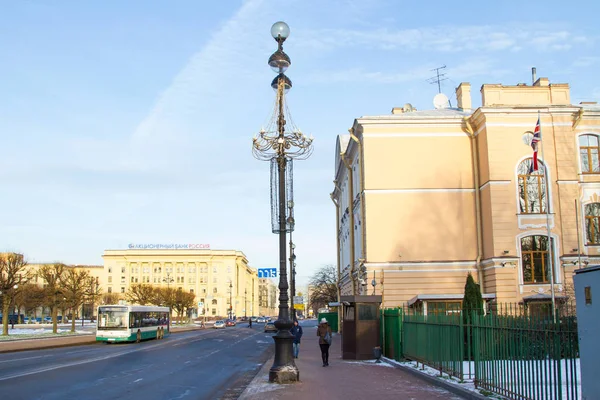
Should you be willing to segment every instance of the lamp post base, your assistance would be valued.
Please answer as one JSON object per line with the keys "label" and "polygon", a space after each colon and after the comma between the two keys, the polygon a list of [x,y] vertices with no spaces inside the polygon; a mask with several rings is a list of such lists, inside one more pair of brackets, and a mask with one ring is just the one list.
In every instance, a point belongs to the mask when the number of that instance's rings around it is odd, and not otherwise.
{"label": "lamp post base", "polygon": [[294,362],[293,355],[293,335],[289,332],[289,328],[284,330],[279,330],[277,334],[273,336],[275,343],[275,353],[274,362],[269,372],[269,382],[282,384],[293,383],[299,381],[299,371]]}

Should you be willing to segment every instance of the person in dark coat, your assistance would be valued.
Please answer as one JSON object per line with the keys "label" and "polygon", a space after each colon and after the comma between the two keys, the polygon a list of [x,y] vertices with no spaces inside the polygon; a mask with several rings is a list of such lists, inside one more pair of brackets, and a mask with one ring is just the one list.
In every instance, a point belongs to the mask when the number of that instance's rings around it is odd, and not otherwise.
{"label": "person in dark coat", "polygon": [[329,366],[328,360],[329,356],[329,349],[331,342],[332,335],[332,331],[326,319],[322,318],[318,327],[317,331],[317,335],[319,338],[319,344],[321,351],[323,364],[323,368]]}
{"label": "person in dark coat", "polygon": [[295,320],[293,325],[290,331],[294,337],[293,342],[293,352],[294,358],[298,359],[299,349],[301,339],[303,332],[302,328],[299,324],[298,320]]}

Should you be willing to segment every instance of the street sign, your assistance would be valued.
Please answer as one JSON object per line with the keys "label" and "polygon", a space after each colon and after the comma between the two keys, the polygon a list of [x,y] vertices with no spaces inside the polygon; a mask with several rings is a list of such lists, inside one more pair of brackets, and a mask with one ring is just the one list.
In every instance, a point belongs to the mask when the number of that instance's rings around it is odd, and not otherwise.
{"label": "street sign", "polygon": [[277,268],[259,268],[258,271],[258,278],[276,278],[277,276]]}
{"label": "street sign", "polygon": [[294,309],[299,310],[304,310],[304,304],[295,304],[294,307]]}
{"label": "street sign", "polygon": [[294,296],[293,299],[293,303],[296,304],[304,304],[303,296]]}

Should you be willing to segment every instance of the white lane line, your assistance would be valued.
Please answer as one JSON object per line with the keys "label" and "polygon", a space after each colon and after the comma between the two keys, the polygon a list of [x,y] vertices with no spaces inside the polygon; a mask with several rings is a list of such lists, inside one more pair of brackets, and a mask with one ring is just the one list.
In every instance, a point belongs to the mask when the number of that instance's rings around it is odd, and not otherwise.
{"label": "white lane line", "polygon": [[51,355],[45,355],[41,356],[37,356],[22,358],[15,359],[5,360],[0,361],[0,363],[6,363],[10,362],[27,360],[34,359],[49,357],[53,356]]}
{"label": "white lane line", "polygon": [[135,383],[139,382],[143,380],[143,378],[140,378],[136,380],[132,383]]}

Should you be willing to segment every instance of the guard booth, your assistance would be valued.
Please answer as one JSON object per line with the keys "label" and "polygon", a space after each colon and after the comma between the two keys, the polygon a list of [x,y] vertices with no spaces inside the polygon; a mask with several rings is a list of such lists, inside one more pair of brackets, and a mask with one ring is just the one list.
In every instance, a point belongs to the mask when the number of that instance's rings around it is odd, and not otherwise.
{"label": "guard booth", "polygon": [[598,372],[598,361],[600,358],[600,347],[598,344],[598,338],[600,334],[600,321],[597,319],[600,314],[600,265],[595,265],[573,271],[575,272],[574,280],[576,303],[578,331],[579,335],[579,346],[581,377],[581,398],[584,400],[598,399],[600,395],[600,381],[597,376]]}
{"label": "guard booth", "polygon": [[341,296],[340,301],[342,304],[343,320],[342,325],[342,359],[365,360],[374,358],[373,349],[380,345],[380,308],[382,297],[373,295],[371,296]]}

